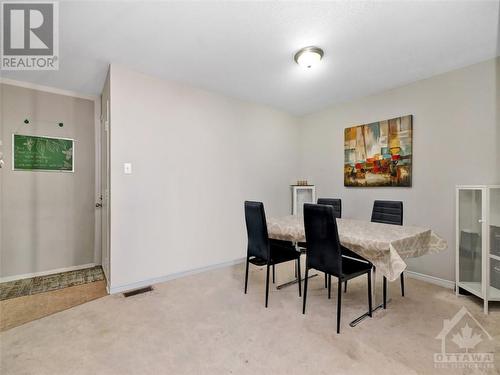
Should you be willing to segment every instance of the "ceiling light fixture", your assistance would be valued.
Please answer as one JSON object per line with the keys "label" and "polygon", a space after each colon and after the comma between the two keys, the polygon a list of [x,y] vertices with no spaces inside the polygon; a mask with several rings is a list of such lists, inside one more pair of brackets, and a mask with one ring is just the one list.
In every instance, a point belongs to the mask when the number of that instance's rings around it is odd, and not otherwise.
{"label": "ceiling light fixture", "polygon": [[294,59],[298,65],[306,68],[310,68],[319,62],[322,58],[324,54],[323,50],[321,48],[314,46],[308,46],[310,47],[305,47],[301,49],[295,54]]}

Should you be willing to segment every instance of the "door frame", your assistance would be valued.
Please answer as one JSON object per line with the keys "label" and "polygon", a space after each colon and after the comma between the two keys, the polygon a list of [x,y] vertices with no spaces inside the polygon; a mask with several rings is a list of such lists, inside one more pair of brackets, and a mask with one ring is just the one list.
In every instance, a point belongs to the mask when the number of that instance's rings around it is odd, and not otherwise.
{"label": "door frame", "polygon": [[[96,204],[100,201],[101,191],[101,99],[99,95],[94,98],[94,122],[95,144],[95,175],[94,198],[94,203]],[[101,217],[101,210],[95,205],[94,216],[94,223],[95,227],[94,232],[94,262],[97,266],[102,264],[102,251],[101,238],[102,234]]]}
{"label": "door frame", "polygon": [[[100,242],[98,246],[101,248],[100,259],[107,285],[107,289],[109,294],[110,282],[110,230],[110,143],[110,99],[108,96],[105,101],[101,96],[100,100],[101,114],[99,124],[99,133],[100,137],[99,148],[99,184],[95,186],[99,189],[98,199],[96,202],[101,202],[101,207],[97,211],[99,215],[100,235],[98,239]],[[103,171],[103,159],[102,150],[104,146],[106,149],[106,155],[105,168]],[[103,179],[106,179],[106,188],[103,188]],[[101,135],[105,134],[105,140]]]}

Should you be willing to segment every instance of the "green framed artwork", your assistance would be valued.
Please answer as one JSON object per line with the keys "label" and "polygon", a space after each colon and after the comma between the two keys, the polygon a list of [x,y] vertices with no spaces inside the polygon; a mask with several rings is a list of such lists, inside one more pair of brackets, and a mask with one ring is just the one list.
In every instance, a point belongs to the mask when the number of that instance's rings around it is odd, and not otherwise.
{"label": "green framed artwork", "polygon": [[18,171],[44,171],[67,172],[74,172],[74,139],[38,136],[12,134],[12,142],[13,170]]}
{"label": "green framed artwork", "polygon": [[345,159],[344,166],[344,187],[374,187],[379,186],[412,187],[412,159],[413,153],[412,149],[413,115],[408,115],[387,120],[351,127],[345,129],[344,155]]}

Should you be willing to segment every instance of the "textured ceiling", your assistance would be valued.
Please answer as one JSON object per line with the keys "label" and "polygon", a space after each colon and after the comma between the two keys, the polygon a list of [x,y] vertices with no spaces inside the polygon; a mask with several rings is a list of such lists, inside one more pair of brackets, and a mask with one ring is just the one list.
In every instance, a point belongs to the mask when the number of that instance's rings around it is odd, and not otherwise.
{"label": "textured ceiling", "polygon": [[[417,1],[381,2],[367,1],[309,2],[74,2],[60,2],[60,70],[45,72],[1,72],[4,77],[97,95],[102,88],[108,64],[119,63],[148,74],[193,85],[231,96],[269,105],[297,115],[309,113],[335,103],[370,94],[491,58],[499,54],[498,43],[499,1],[453,1],[433,2]],[[318,45],[325,50],[324,62],[316,69],[307,71],[293,63],[293,54],[306,45]]]}

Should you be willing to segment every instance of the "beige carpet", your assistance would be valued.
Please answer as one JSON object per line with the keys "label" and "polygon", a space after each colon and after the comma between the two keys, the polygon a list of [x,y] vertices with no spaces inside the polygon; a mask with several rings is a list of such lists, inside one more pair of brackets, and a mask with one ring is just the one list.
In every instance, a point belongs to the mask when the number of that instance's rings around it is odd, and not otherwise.
{"label": "beige carpet", "polygon": [[[302,315],[296,286],[281,290],[272,289],[268,310],[264,308],[264,271],[252,267],[248,295],[243,294],[243,264],[157,284],[153,292],[128,298],[118,295],[108,296],[9,330],[0,334],[1,355],[0,374],[8,374],[340,374],[476,374],[483,370],[434,369],[433,354],[441,350],[441,342],[435,338],[442,329],[444,319],[451,319],[463,305],[471,312],[491,335],[496,367],[489,373],[500,373],[500,309],[496,305],[489,316],[483,316],[479,302],[470,298],[456,297],[452,291],[411,279],[407,280],[405,298],[399,296],[399,283],[391,284],[392,300],[387,309],[352,329],[348,322],[366,309],[366,278],[349,283],[348,293],[344,295],[341,335],[335,334],[335,314],[336,298],[327,299],[322,276],[311,280],[307,314]],[[277,282],[285,281],[293,275],[292,267],[278,266]]]}
{"label": "beige carpet", "polygon": [[105,280],[93,282],[42,293],[38,293],[0,301],[0,332],[23,324],[67,309],[81,304],[107,295]]}

